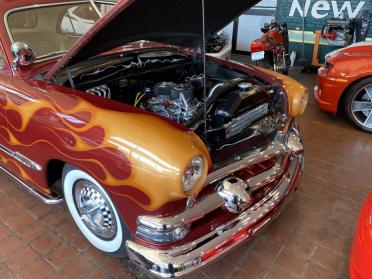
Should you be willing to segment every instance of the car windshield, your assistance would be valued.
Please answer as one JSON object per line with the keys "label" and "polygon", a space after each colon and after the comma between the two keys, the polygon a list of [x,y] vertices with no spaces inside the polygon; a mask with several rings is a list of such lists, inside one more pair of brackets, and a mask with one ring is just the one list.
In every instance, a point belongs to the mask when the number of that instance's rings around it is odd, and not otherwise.
{"label": "car windshield", "polygon": [[60,54],[69,50],[73,44],[93,26],[97,22],[101,15],[105,15],[114,5],[114,3],[95,1],[95,7],[89,2],[70,3],[33,7],[11,12],[7,17],[7,22],[10,38],[12,42],[23,42],[28,44],[35,50],[37,58],[44,58]]}

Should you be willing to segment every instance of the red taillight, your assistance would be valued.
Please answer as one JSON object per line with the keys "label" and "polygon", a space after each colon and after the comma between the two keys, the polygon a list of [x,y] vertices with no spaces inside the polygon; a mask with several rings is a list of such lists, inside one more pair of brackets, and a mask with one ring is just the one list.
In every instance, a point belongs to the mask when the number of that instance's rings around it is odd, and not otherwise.
{"label": "red taillight", "polygon": [[263,51],[264,49],[264,45],[262,40],[256,40],[252,42],[251,47],[251,52],[256,52]]}
{"label": "red taillight", "polygon": [[322,38],[324,39],[335,40],[337,39],[337,33],[335,32],[323,32],[322,34]]}

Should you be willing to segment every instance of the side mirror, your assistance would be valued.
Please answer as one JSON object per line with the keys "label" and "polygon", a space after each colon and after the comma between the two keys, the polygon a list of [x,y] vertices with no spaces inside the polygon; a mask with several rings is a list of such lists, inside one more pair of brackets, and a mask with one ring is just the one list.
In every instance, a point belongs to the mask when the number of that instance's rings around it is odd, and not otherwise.
{"label": "side mirror", "polygon": [[18,65],[23,66],[28,66],[34,63],[36,59],[36,57],[35,52],[33,48],[27,44],[22,42],[16,42],[12,44],[11,49],[12,53],[14,57],[13,64],[14,67]]}

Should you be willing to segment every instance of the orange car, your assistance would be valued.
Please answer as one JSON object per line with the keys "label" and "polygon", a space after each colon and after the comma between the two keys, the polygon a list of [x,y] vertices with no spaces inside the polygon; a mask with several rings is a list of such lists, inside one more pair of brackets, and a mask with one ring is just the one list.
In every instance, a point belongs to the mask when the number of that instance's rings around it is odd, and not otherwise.
{"label": "orange car", "polygon": [[355,279],[372,278],[372,268],[371,270],[372,262],[372,200],[372,192],[370,192],[367,198],[361,211],[358,224],[356,228],[355,237],[351,248],[350,255],[349,267],[350,273],[350,279]]}
{"label": "orange car", "polygon": [[367,132],[372,133],[372,43],[368,42],[361,42],[330,53],[326,57],[326,62],[325,66],[321,67],[318,72],[318,83],[315,89],[315,97],[321,109],[335,114],[340,112],[345,114],[350,121],[357,127]]}

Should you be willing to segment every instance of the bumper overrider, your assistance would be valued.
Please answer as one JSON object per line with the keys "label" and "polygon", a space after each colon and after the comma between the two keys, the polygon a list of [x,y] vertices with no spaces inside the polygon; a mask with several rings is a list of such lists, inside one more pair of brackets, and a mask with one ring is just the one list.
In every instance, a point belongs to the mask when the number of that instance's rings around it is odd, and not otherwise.
{"label": "bumper overrider", "polygon": [[[244,166],[262,161],[273,156],[284,155],[289,159],[284,168],[277,164],[270,169],[251,178],[247,182],[252,189],[256,188],[274,181],[279,181],[274,188],[258,202],[238,213],[235,218],[203,236],[189,243],[167,250],[159,250],[147,247],[134,241],[127,241],[126,245],[131,261],[147,272],[157,277],[164,278],[170,278],[183,276],[198,269],[219,258],[247,240],[272,221],[282,210],[296,188],[295,184],[303,169],[303,148],[296,128],[291,130],[286,137],[274,142],[265,149],[250,153],[227,167],[211,173],[207,178],[207,183],[211,183],[221,179],[221,174],[224,174],[224,179]],[[175,216],[163,218],[145,218],[139,222],[155,230],[171,230],[191,222],[196,219],[201,218],[214,209],[225,206],[228,210],[229,204],[217,191],[216,192],[184,212]]]}

